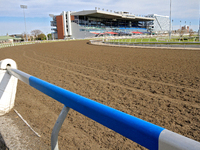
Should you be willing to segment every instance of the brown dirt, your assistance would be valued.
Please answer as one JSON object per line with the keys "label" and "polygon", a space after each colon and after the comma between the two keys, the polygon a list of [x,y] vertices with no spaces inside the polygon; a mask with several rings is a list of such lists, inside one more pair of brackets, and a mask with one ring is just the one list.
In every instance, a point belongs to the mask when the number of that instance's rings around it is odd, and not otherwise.
{"label": "brown dirt", "polygon": [[[70,42],[66,42],[20,46],[0,49],[0,60],[10,58],[16,61],[19,69],[27,73],[66,89],[109,106],[124,112],[160,126],[198,141],[200,141],[200,51],[184,50],[172,50],[132,48],[98,46],[86,44],[89,41],[74,41]],[[82,115],[74,110],[70,110],[59,134],[59,148],[61,149],[144,149],[143,147]],[[41,136],[41,141],[44,147],[48,146],[50,150],[50,142],[51,132],[55,122],[63,106],[62,104],[27,85],[19,81],[15,105],[15,108]]]}

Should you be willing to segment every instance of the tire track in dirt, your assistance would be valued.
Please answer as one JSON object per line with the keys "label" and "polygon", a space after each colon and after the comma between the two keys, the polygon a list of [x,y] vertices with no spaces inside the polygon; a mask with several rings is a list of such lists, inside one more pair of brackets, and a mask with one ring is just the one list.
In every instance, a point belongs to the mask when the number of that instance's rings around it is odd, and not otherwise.
{"label": "tire track in dirt", "polygon": [[31,51],[35,54],[34,55],[45,58],[50,59],[55,61],[60,62],[67,64],[70,64],[74,66],[83,67],[89,69],[98,71],[102,72],[109,73],[120,76],[124,77],[128,77],[129,78],[143,81],[156,84],[164,85],[177,88],[186,89],[191,91],[200,92],[200,90],[186,87],[182,86],[178,86],[173,84],[163,82],[150,80],[142,78],[135,77],[128,75],[126,75],[110,71],[102,70],[90,67],[84,66],[85,65],[80,65],[72,63],[59,60],[52,58],[47,57],[38,55],[35,51]]}
{"label": "tire track in dirt", "polygon": [[[148,95],[148,93],[144,94],[140,92],[136,92],[128,88],[114,84],[105,84],[105,80],[102,82],[103,79],[99,80],[93,80],[89,75],[84,76],[80,73],[74,75],[73,71],[69,73],[68,69],[63,68],[59,66],[58,70],[59,69],[66,70],[71,76],[75,76],[87,85],[91,82],[96,83],[96,85],[99,85],[97,91],[100,90],[100,99],[96,99],[96,96],[89,98],[98,101],[101,103],[105,103],[106,101],[110,102],[105,104],[114,108],[142,119],[153,123],[171,130],[178,133],[183,134],[188,132],[186,131],[190,128],[185,126],[184,122],[189,122],[193,126],[191,130],[194,130],[195,138],[198,139],[198,125],[196,128],[196,123],[198,120],[195,116],[199,114],[200,109],[198,104],[193,103],[189,102],[183,102],[178,99],[171,99],[153,95],[153,97]],[[45,65],[51,66],[47,60],[42,59],[37,61],[43,66],[39,61],[46,63],[42,68],[46,68]],[[118,93],[119,96],[113,95],[115,97],[112,97],[112,92],[114,89],[114,93]],[[167,120],[164,116],[170,116],[170,122],[164,120]],[[79,89],[86,88],[88,87],[84,85],[81,88],[78,84]],[[129,94],[136,95],[136,97],[129,97]],[[29,58],[33,54],[26,53]],[[107,86],[111,90],[105,91]],[[55,68],[60,64],[55,65],[51,65]],[[187,120],[186,116],[190,116],[190,119]],[[122,94],[128,94],[124,98]],[[80,93],[85,92],[82,89]],[[182,112],[184,112],[184,116],[182,116]],[[79,81],[76,78],[75,82]],[[184,126],[184,130],[181,128]],[[193,135],[188,137],[194,137]],[[178,117],[180,119],[177,119],[177,115]],[[108,92],[108,95],[105,93]],[[105,97],[109,97],[108,99]],[[66,71],[61,71],[64,72]],[[180,125],[180,130],[179,128]]]}
{"label": "tire track in dirt", "polygon": [[[176,65],[182,67],[186,61],[190,61],[192,57],[199,64],[197,55],[193,53],[187,57],[179,56],[182,52],[176,53],[168,52],[164,53],[159,51],[144,51],[132,49],[128,52],[123,49],[118,52],[111,48],[97,48],[94,52],[94,47],[85,45],[85,42],[74,42],[36,45],[24,46],[22,50],[17,51],[9,49],[5,50],[7,56],[15,60],[19,64],[19,69],[66,89],[124,112],[131,115],[142,119],[193,139],[200,141],[200,132],[199,119],[200,111],[199,104],[194,101],[199,101],[199,97],[196,97],[196,92],[183,89],[156,84],[142,80],[137,81],[139,84],[135,86],[132,85],[136,79],[125,77],[110,73],[109,71],[140,78],[173,84],[178,86],[180,85],[196,89],[200,89],[198,85],[196,86],[190,85],[189,80],[196,85],[196,78],[199,79],[197,67],[191,72],[191,75],[187,74],[183,75],[179,80],[180,74],[184,71],[184,67],[179,69],[175,68],[166,67],[166,70],[159,70],[166,65],[166,61],[161,61],[157,56],[162,54],[168,59],[177,55],[177,60]],[[144,149],[144,148],[95,122],[75,111],[71,111],[59,134],[59,149]],[[57,117],[61,110],[63,105],[32,88],[20,82],[19,84],[16,106],[26,118],[43,136],[42,141],[49,146],[51,133],[53,127],[52,123],[56,121]],[[134,89],[151,92],[149,89],[160,88],[160,87],[167,91],[164,95],[171,97],[174,93],[172,100],[159,97],[161,93],[157,90],[158,98],[154,97],[134,91],[128,88],[120,87],[117,85],[122,85],[126,87],[130,87]],[[143,67],[144,63],[149,63],[151,59],[151,52],[155,55],[153,63],[161,63],[155,69],[153,65]],[[184,101],[182,102],[179,91],[185,95],[189,95],[186,100],[192,99],[192,102]],[[142,55],[141,61],[135,60],[136,57]],[[128,61],[121,59],[116,61],[118,55]],[[117,84],[104,83],[105,81],[113,82]],[[187,65],[192,68],[193,61]],[[64,62],[55,61],[49,58],[53,58]],[[93,67],[104,71],[93,70]],[[33,51],[37,52],[38,55],[34,55]],[[179,60],[184,57],[187,60]],[[101,80],[92,79],[91,76],[93,77]],[[28,56],[24,58],[23,53]],[[169,89],[174,91],[168,93]],[[85,68],[84,66],[92,67],[91,68]],[[74,71],[80,74],[74,74],[73,71]],[[37,59],[32,61],[30,58]],[[79,67],[72,63],[80,65]],[[66,69],[71,70],[69,73]],[[152,86],[150,88],[146,85]],[[47,58],[41,56],[47,56]],[[136,87],[142,87],[139,89]]]}
{"label": "tire track in dirt", "polygon": [[157,94],[142,90],[137,89],[130,87],[129,87],[122,85],[112,82],[101,79],[87,75],[73,71],[67,69],[54,65],[47,63],[43,61],[32,58],[26,55],[25,51],[24,50],[23,56],[34,61],[36,61],[40,63],[44,63],[43,64],[58,68],[64,70],[65,70],[70,73],[80,76],[87,78],[108,84],[108,85],[117,86],[121,88],[126,89],[133,91],[137,93],[142,93],[140,94],[146,95],[157,98],[162,99],[170,100],[173,103],[181,103],[187,105],[189,105],[195,108],[200,108],[200,106],[194,104],[190,104],[193,102],[186,101],[182,101],[179,99],[174,99],[164,95]]}
{"label": "tire track in dirt", "polygon": [[[69,64],[63,61],[50,61],[49,64],[50,64],[53,62],[59,62],[55,65],[63,66],[63,68],[70,68],[67,70],[72,70],[79,73],[91,76],[112,82],[112,83],[115,82],[119,84],[128,87],[126,86],[136,89],[143,89],[143,91],[147,91],[151,93],[156,94],[164,95],[171,98],[175,99],[179,99],[183,101],[191,101],[191,102],[195,101],[198,103],[200,103],[197,99],[200,99],[198,90],[192,90],[185,88],[186,87],[181,88],[178,86],[170,86],[163,84],[154,83],[153,81],[147,82],[139,78],[139,80],[135,79],[130,76],[130,78],[128,78],[125,74],[124,76],[120,74],[118,76],[117,74],[119,73],[114,74],[109,72],[110,71],[102,71],[104,70],[95,69],[90,67],[86,67],[82,65],[78,65],[71,63],[73,65],[66,66]],[[45,57],[37,55],[39,57],[44,59]],[[53,60],[55,59],[48,58],[46,59]],[[84,69],[82,68],[88,68],[91,70]],[[79,66],[77,67],[70,67],[72,66]],[[97,70],[98,70],[100,71],[98,72]],[[62,65],[65,64],[67,65]]]}

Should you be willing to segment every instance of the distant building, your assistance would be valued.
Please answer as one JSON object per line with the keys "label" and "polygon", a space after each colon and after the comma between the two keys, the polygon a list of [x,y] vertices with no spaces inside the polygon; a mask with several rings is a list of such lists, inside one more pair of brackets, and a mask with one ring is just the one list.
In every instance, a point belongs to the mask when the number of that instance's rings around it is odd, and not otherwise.
{"label": "distant building", "polygon": [[189,26],[186,25],[181,28],[181,29],[187,33],[189,33]]}
{"label": "distant building", "polygon": [[167,17],[163,17],[153,15],[143,16],[134,15],[127,12],[104,11],[96,8],[95,10],[85,10],[76,12],[66,11],[68,12],[63,11],[60,15],[55,15],[51,14],[52,19],[51,24],[53,32],[52,34],[52,38],[56,39],[75,38],[86,38],[93,37],[97,35],[106,34],[120,35],[129,34],[135,32],[141,32],[145,33],[153,30],[154,31],[160,30],[165,31],[169,29],[169,16],[168,18],[168,22],[166,25],[167,19]]}
{"label": "distant building", "polygon": [[7,36],[9,35],[5,36],[0,36],[0,43],[10,43],[15,42],[19,42],[23,39],[17,37],[11,36]]}

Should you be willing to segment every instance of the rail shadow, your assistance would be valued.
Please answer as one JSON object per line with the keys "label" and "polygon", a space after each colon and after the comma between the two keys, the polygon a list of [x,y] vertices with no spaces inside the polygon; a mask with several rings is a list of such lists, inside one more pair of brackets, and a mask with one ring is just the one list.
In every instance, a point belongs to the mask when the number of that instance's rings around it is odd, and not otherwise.
{"label": "rail shadow", "polygon": [[9,150],[9,149],[6,144],[0,132],[0,150]]}

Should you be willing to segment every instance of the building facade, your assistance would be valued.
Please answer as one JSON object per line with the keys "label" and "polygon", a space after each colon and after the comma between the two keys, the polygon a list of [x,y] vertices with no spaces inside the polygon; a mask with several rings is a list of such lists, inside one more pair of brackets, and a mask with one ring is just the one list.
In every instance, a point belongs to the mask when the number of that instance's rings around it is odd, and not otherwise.
{"label": "building facade", "polygon": [[164,33],[168,33],[170,28],[170,21],[169,16],[165,16],[154,14],[149,14],[151,15],[147,15],[146,17],[150,17],[155,19],[152,21],[147,22],[147,25],[151,31],[156,33],[159,32]]}
{"label": "building facade", "polygon": [[[154,25],[154,29],[155,29],[159,28],[156,26],[161,26],[161,28],[165,30],[167,28],[165,23],[160,22],[160,17],[155,17],[151,15],[145,16],[139,16],[131,14],[128,12],[117,12],[107,11],[97,9],[93,10],[85,10],[76,12],[66,11],[68,12],[63,11],[60,15],[49,15],[52,17],[53,21],[51,21],[52,31],[53,29],[52,37],[55,39],[76,38],[76,39],[81,38],[88,38],[93,37],[99,35],[105,35],[111,34],[115,35],[126,34],[130,34],[134,32],[148,32],[150,27],[151,29]],[[156,25],[155,23],[158,19],[158,23]]]}

